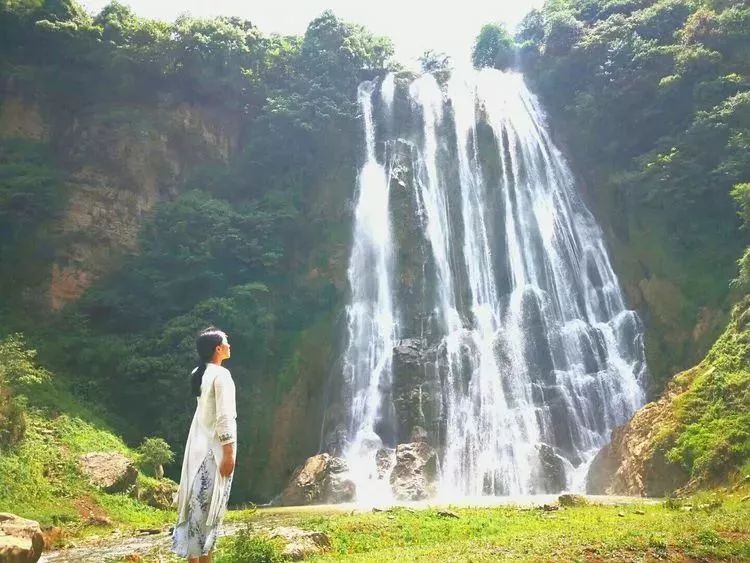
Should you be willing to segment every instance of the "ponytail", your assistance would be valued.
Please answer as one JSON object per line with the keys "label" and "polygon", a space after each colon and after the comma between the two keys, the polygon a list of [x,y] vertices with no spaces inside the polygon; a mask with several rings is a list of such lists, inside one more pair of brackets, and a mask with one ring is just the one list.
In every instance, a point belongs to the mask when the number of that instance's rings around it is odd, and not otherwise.
{"label": "ponytail", "polygon": [[199,365],[194,369],[191,375],[191,394],[196,397],[198,397],[201,395],[201,391],[202,379],[207,367],[207,362],[201,361]]}
{"label": "ponytail", "polygon": [[225,333],[214,327],[209,327],[201,332],[196,341],[196,347],[199,360],[199,364],[193,371],[191,375],[191,394],[198,398],[201,394],[201,388],[203,376],[207,368],[208,362],[212,359],[216,349],[223,341],[225,337]]}

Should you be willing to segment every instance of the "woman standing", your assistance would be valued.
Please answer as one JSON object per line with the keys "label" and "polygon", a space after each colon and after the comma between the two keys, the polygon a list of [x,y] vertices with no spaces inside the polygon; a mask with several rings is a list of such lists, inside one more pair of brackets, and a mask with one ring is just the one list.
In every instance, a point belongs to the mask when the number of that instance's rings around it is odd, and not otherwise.
{"label": "woman standing", "polygon": [[212,327],[200,332],[196,344],[200,364],[191,373],[191,393],[197,397],[197,404],[186,445],[177,500],[178,520],[173,533],[173,551],[193,563],[211,563],[212,552],[227,505],[235,463],[236,441],[236,420],[235,387],[230,372],[220,364],[230,356],[230,347],[225,333]]}

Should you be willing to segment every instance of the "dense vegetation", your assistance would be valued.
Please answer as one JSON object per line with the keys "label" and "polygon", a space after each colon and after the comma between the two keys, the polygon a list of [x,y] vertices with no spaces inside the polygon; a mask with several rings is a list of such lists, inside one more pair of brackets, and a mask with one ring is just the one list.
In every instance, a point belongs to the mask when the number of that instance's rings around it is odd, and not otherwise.
{"label": "dense vegetation", "polygon": [[[654,437],[653,449],[656,456],[662,456],[671,463],[678,465],[688,479],[689,488],[714,486],[727,480],[750,474],[750,296],[746,295],[733,309],[728,326],[699,365],[676,376],[670,384],[674,397],[666,407],[669,411],[666,422]],[[739,184],[732,192],[740,207],[745,227],[750,227],[750,217],[747,213],[747,184]],[[738,289],[747,293],[749,279],[747,271],[748,250],[740,261],[740,275],[734,282]]]}
{"label": "dense vegetation", "polygon": [[[115,435],[103,413],[83,404],[38,363],[35,352],[31,350],[20,335],[13,333],[0,341],[0,354],[3,360],[0,370],[0,497],[1,509],[38,520],[43,525],[65,525],[68,531],[75,529],[82,532],[105,521],[132,527],[160,525],[172,519],[172,511],[155,509],[135,500],[132,493],[107,494],[92,486],[80,475],[77,456],[94,451],[118,452],[137,462],[139,457]],[[4,400],[12,394],[12,401],[22,407],[15,413],[20,419],[3,420]],[[136,488],[142,493],[158,484],[151,478],[139,473]],[[7,430],[18,432],[17,436],[8,436]]]}
{"label": "dense vegetation", "polygon": [[[750,177],[750,8],[741,0],[548,0],[541,10],[532,10],[519,25],[515,38],[518,62],[542,98],[560,143],[570,154],[614,248],[612,253],[630,299],[647,314],[649,359],[656,390],[677,370],[700,358],[723,326],[721,320],[709,310],[728,310],[729,281],[735,276],[735,262],[747,243],[747,232],[741,232],[729,191]],[[477,39],[474,56],[477,66],[504,66],[506,48],[487,27]]]}
{"label": "dense vegetation", "polygon": [[690,476],[693,483],[699,485],[712,485],[723,481],[727,475],[750,475],[750,300],[746,300],[735,308],[729,327],[716,343],[700,366],[677,376],[675,383],[686,388],[674,401],[674,425],[662,429],[659,438],[669,460],[680,464]]}
{"label": "dense vegetation", "polygon": [[[2,330],[23,330],[42,352],[42,360],[81,397],[109,409],[121,433],[134,447],[145,436],[163,436],[175,449],[179,460],[191,409],[186,376],[192,366],[195,334],[202,328],[215,323],[230,333],[234,352],[230,367],[238,384],[246,437],[238,464],[246,476],[234,487],[240,499],[258,487],[249,478],[266,466],[273,403],[291,386],[288,362],[297,360],[292,351],[300,337],[322,317],[329,318],[342,293],[328,276],[310,279],[307,271],[329,260],[330,244],[346,244],[349,235],[324,215],[347,213],[343,208],[310,214],[313,186],[330,185],[332,190],[352,190],[359,136],[355,95],[357,83],[391,65],[392,44],[326,12],[312,22],[303,37],[265,36],[249,22],[233,18],[197,19],[183,17],[171,24],[138,18],[124,5],[114,1],[93,18],[71,0],[3,1],[0,13],[0,62],[7,89],[23,93],[41,105],[51,133],[40,139],[5,139],[0,146],[0,312],[5,320]],[[77,163],[78,153],[102,151],[94,142],[71,149],[65,145],[75,117],[94,115],[97,126],[130,130],[129,135],[160,137],[160,115],[186,104],[219,113],[238,128],[238,148],[227,162],[208,162],[193,168],[176,195],[164,198],[140,229],[137,252],[118,258],[113,270],[50,323],[47,308],[38,295],[63,235],[53,228],[65,203],[67,175]],[[0,416],[17,417],[18,403],[2,395]],[[113,162],[114,174],[125,175]],[[166,468],[173,476],[180,468]]]}

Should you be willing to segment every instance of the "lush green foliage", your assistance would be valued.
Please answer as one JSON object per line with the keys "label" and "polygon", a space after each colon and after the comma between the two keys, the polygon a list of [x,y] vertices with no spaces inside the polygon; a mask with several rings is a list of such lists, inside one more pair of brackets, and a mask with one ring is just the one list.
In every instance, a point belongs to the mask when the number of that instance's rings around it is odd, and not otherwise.
{"label": "lush green foliage", "polygon": [[217,563],[230,563],[238,561],[242,561],[258,563],[279,563],[287,560],[281,553],[280,547],[272,541],[259,536],[248,528],[240,531],[237,535],[226,542],[218,552],[216,558]]}
{"label": "lush green foliage", "polygon": [[0,351],[3,361],[0,371],[0,397],[11,381],[13,392],[24,395],[24,415],[27,425],[25,436],[10,449],[5,449],[0,456],[0,505],[3,509],[35,519],[44,524],[66,524],[70,532],[74,529],[85,530],[90,513],[108,517],[118,524],[136,527],[160,525],[172,519],[172,512],[152,509],[123,494],[112,495],[104,493],[88,485],[78,469],[77,459],[80,454],[96,451],[116,451],[133,458],[135,454],[128,449],[122,441],[110,431],[104,419],[71,395],[65,385],[54,377],[36,361],[34,351],[27,348],[21,335],[12,335],[0,342]]}
{"label": "lush green foliage", "polygon": [[25,436],[27,423],[25,413],[23,398],[14,397],[6,386],[0,384],[0,450],[12,448],[22,441]]}
{"label": "lush green foliage", "polygon": [[43,143],[22,139],[0,140],[0,294],[9,301],[17,299],[21,288],[35,286],[47,273],[46,268],[53,251],[52,240],[47,228],[50,222],[57,217],[64,200],[59,168],[56,164],[49,146]]}
{"label": "lush green foliage", "polygon": [[0,369],[0,449],[10,450],[21,442],[25,437],[27,425],[26,409],[27,399],[23,392],[27,391],[35,385],[45,383],[50,380],[50,374],[35,362],[36,352],[26,348],[23,338],[21,334],[13,334],[0,341],[0,357],[4,359]]}
{"label": "lush green foliage", "polygon": [[173,462],[175,457],[169,445],[164,439],[156,437],[149,437],[144,440],[138,449],[141,463],[150,466],[154,469],[154,473],[160,478],[163,473],[162,466]]}
{"label": "lush green foliage", "polygon": [[475,67],[479,68],[484,67],[492,67],[502,69],[509,67],[513,64],[515,47],[513,39],[503,25],[490,24],[483,26],[476,40],[472,53],[472,61]]}
{"label": "lush green foliage", "polygon": [[695,374],[688,372],[693,378],[686,391],[676,399],[674,404],[678,425],[664,440],[674,444],[667,454],[669,459],[682,465],[697,483],[711,483],[724,480],[726,476],[738,473],[750,459],[750,303],[746,300],[735,309],[732,322],[725,333],[721,336]]}

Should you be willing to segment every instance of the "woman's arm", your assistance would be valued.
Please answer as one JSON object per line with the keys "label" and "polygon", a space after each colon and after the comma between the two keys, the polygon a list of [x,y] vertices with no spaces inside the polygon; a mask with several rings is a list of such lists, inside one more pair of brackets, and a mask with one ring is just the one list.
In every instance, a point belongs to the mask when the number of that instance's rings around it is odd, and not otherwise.
{"label": "woman's arm", "polygon": [[235,466],[235,460],[234,443],[229,443],[222,446],[223,454],[221,463],[219,467],[219,472],[223,477],[227,477],[233,473]]}
{"label": "woman's arm", "polygon": [[216,433],[222,446],[222,459],[219,468],[220,474],[225,477],[229,476],[233,472],[235,464],[236,420],[235,387],[231,376],[228,372],[217,377],[215,381],[216,411]]}

